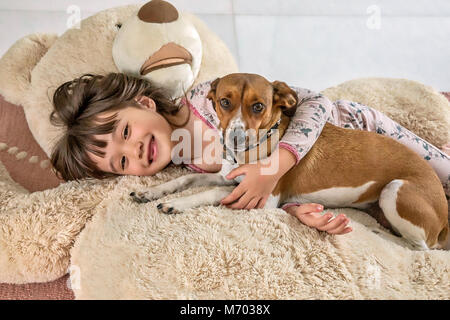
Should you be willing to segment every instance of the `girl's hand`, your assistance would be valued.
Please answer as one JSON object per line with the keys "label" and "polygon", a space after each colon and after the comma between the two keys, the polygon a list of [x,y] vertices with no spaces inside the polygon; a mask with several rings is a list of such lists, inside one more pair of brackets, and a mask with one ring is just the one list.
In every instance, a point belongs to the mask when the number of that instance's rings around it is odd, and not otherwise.
{"label": "girl's hand", "polygon": [[[231,171],[225,178],[232,179],[240,175],[245,174],[245,178],[241,182],[228,196],[222,199],[221,203],[232,209],[242,209],[263,208],[268,198],[281,177],[295,165],[296,159],[292,153],[285,148],[277,148],[270,156],[268,160],[266,158],[263,165],[260,161],[250,164],[245,164]],[[272,172],[274,174],[261,174],[265,168],[265,173]],[[230,205],[229,204],[237,200],[238,201]],[[269,167],[270,171],[266,171]]]}
{"label": "girl's hand", "polygon": [[319,213],[323,211],[323,206],[313,203],[303,204],[301,205],[288,207],[285,211],[298,218],[302,223],[306,225],[331,234],[342,235],[351,232],[352,228],[347,226],[350,220],[343,214],[340,214],[332,220],[330,220],[333,216],[333,214],[329,212],[323,215]]}
{"label": "girl's hand", "polygon": [[260,162],[249,164],[244,164],[239,167],[232,170],[226,177],[228,179],[232,179],[240,175],[245,174],[245,178],[241,182],[228,196],[221,200],[221,204],[225,205],[229,208],[236,209],[244,209],[263,208],[268,198],[275,187],[279,179],[279,176],[275,174],[271,175],[261,175],[261,166]]}

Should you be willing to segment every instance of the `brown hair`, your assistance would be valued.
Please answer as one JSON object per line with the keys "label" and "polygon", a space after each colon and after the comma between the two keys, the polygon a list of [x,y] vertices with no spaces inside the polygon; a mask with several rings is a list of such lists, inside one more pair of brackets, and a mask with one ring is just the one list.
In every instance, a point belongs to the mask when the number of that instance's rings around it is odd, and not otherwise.
{"label": "brown hair", "polygon": [[[154,100],[156,104],[156,111],[163,115],[174,115],[180,110],[181,106],[177,106],[161,89],[154,87],[149,81],[120,73],[111,73],[104,76],[100,75],[85,74],[80,77],[65,83],[58,87],[53,96],[54,111],[50,114],[50,120],[53,125],[66,127],[66,132],[57,142],[51,154],[51,162],[59,177],[67,181],[85,178],[95,178],[100,179],[118,176],[116,174],[100,171],[86,153],[90,152],[101,157],[105,157],[105,152],[99,149],[106,147],[108,142],[96,139],[92,136],[112,133],[118,122],[117,113],[102,119],[97,116],[106,111],[118,111],[126,107],[139,107],[134,99],[138,96],[144,95]],[[185,123],[181,125],[171,124],[177,126],[181,126],[188,122],[188,118]]]}

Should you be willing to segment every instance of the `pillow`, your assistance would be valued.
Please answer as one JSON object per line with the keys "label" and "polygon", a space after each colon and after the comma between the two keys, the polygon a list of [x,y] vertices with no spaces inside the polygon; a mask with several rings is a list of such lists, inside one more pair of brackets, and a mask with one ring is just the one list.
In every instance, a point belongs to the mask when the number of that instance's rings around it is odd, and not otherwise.
{"label": "pillow", "polygon": [[22,284],[21,285],[0,283],[0,300],[74,300],[74,293],[68,286],[69,275],[67,275],[51,282]]}
{"label": "pillow", "polygon": [[9,173],[11,178],[30,192],[39,191],[55,187],[59,185],[63,181],[59,179],[53,171],[49,159],[40,147],[35,140],[28,127],[23,108],[7,102],[0,94],[0,160],[3,164]]}

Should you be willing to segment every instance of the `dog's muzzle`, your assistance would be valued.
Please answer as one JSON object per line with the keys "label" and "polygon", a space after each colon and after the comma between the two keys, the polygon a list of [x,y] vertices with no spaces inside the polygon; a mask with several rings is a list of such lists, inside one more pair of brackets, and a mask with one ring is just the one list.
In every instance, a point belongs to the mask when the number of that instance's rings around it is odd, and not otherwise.
{"label": "dog's muzzle", "polygon": [[227,145],[231,147],[232,149],[237,150],[244,150],[246,146],[246,133],[243,129],[230,130],[227,133]]}

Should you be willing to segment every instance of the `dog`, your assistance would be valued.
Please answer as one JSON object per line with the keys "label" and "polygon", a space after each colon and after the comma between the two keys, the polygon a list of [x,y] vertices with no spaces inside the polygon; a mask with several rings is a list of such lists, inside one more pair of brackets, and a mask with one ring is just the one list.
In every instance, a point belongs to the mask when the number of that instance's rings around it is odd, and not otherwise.
{"label": "dog", "polygon": [[[306,203],[310,202],[319,203],[329,208],[338,207],[352,207],[364,210],[377,205],[385,222],[383,225],[412,244],[415,248],[423,250],[441,248],[445,245],[448,234],[448,206],[442,186],[432,167],[412,150],[392,139],[376,133],[342,128],[326,123],[320,136],[305,157],[279,180],[271,195],[266,202],[265,208],[275,208],[286,202]],[[278,138],[282,137],[296,108],[298,101],[297,94],[286,83],[278,81],[270,82],[260,75],[236,73],[219,78],[212,82],[208,97],[212,102],[219,118],[225,153],[232,152],[232,161],[225,161],[219,173],[189,174],[152,188],[144,192],[131,194],[134,200],[140,203],[158,199],[165,195],[181,191],[190,187],[211,186],[210,190],[190,196],[172,199],[159,204],[157,207],[161,212],[170,214],[179,213],[186,209],[206,205],[216,205],[233,190],[237,182],[224,177],[236,164],[236,157],[250,162],[249,136],[242,132],[246,125],[257,131],[277,128]],[[268,139],[266,133],[266,156],[270,155],[277,144]],[[256,116],[252,111],[256,101],[264,101],[265,107]],[[239,149],[236,145],[238,140],[247,147]],[[225,97],[230,100],[226,108],[222,105]],[[264,137],[256,135],[257,141],[261,141]],[[261,145],[255,147],[260,150]]]}

